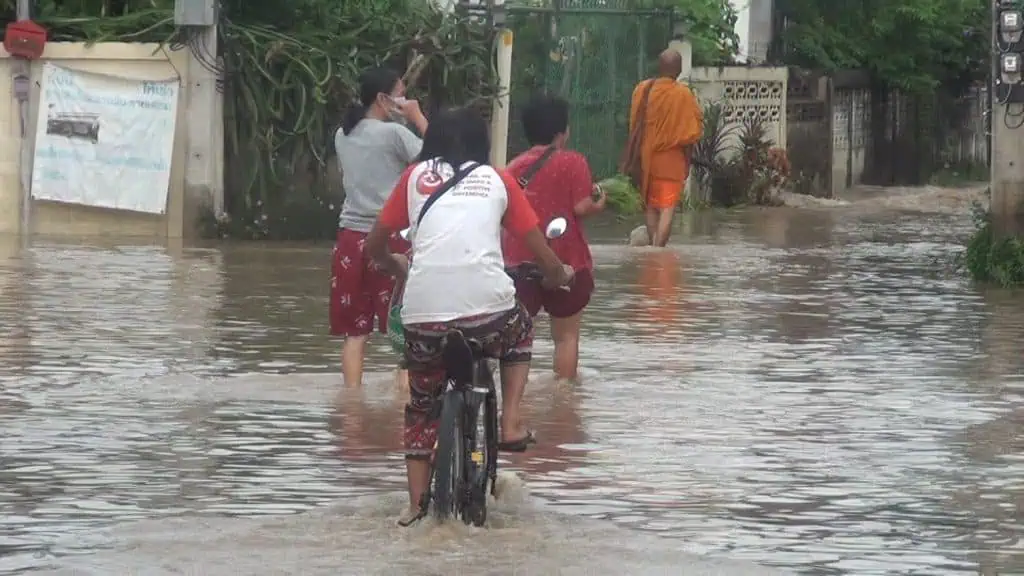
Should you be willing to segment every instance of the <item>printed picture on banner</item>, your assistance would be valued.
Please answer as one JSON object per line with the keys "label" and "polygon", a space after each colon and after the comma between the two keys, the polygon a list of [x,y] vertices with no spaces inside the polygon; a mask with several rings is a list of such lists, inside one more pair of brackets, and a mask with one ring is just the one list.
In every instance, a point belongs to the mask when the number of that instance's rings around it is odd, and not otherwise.
{"label": "printed picture on banner", "polygon": [[74,139],[87,140],[97,144],[99,139],[100,123],[100,115],[95,113],[81,113],[59,112],[55,110],[55,104],[49,104],[48,109],[46,127],[46,134]]}

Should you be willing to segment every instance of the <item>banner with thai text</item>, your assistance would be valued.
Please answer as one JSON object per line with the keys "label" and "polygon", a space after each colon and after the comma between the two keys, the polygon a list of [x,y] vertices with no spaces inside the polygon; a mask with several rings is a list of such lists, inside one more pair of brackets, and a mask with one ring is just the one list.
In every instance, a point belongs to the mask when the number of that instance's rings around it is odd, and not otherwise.
{"label": "banner with thai text", "polygon": [[36,199],[164,215],[166,209],[180,80],[145,81],[71,70],[47,63],[43,69],[32,176],[32,196]]}

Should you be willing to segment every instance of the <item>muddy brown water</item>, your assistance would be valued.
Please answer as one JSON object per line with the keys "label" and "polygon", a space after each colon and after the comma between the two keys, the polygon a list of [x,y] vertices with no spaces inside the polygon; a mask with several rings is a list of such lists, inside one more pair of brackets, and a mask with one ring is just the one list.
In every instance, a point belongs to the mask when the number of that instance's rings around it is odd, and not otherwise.
{"label": "muddy brown water", "polygon": [[340,385],[338,343],[325,336],[328,245],[139,246],[129,241],[0,243],[0,574],[39,570],[65,574],[774,574],[1024,574],[1024,355],[1024,295],[978,288],[947,270],[971,224],[958,193],[899,199],[874,195],[848,205],[804,203],[804,207],[686,215],[674,245],[666,250],[626,248],[627,224],[595,224],[592,231],[598,288],[585,323],[581,383],[566,386],[547,377],[552,347],[542,322],[527,413],[542,442],[533,452],[503,460],[501,491],[488,530],[428,525],[401,531],[393,523],[404,502],[399,430],[402,398],[388,377],[392,356],[383,338],[374,343],[365,387],[346,391]]}

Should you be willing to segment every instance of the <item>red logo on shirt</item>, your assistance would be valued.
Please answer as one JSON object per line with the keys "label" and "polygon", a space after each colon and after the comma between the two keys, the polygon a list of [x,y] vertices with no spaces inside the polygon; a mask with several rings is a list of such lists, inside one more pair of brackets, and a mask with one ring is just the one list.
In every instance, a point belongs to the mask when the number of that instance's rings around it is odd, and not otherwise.
{"label": "red logo on shirt", "polygon": [[427,169],[420,174],[416,181],[415,189],[420,195],[429,196],[439,188],[444,182],[442,176],[433,170]]}

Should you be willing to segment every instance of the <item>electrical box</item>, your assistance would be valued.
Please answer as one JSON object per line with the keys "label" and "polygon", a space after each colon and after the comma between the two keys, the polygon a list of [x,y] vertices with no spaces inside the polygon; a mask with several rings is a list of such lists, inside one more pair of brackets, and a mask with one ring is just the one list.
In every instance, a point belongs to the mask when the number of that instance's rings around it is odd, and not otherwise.
{"label": "electrical box", "polygon": [[212,26],[216,24],[217,18],[217,8],[218,0],[175,0],[175,6],[174,21],[176,26]]}
{"label": "electrical box", "polygon": [[30,20],[21,20],[8,23],[3,44],[8,53],[17,57],[29,59],[37,59],[43,54],[47,40],[47,33],[46,29]]}

